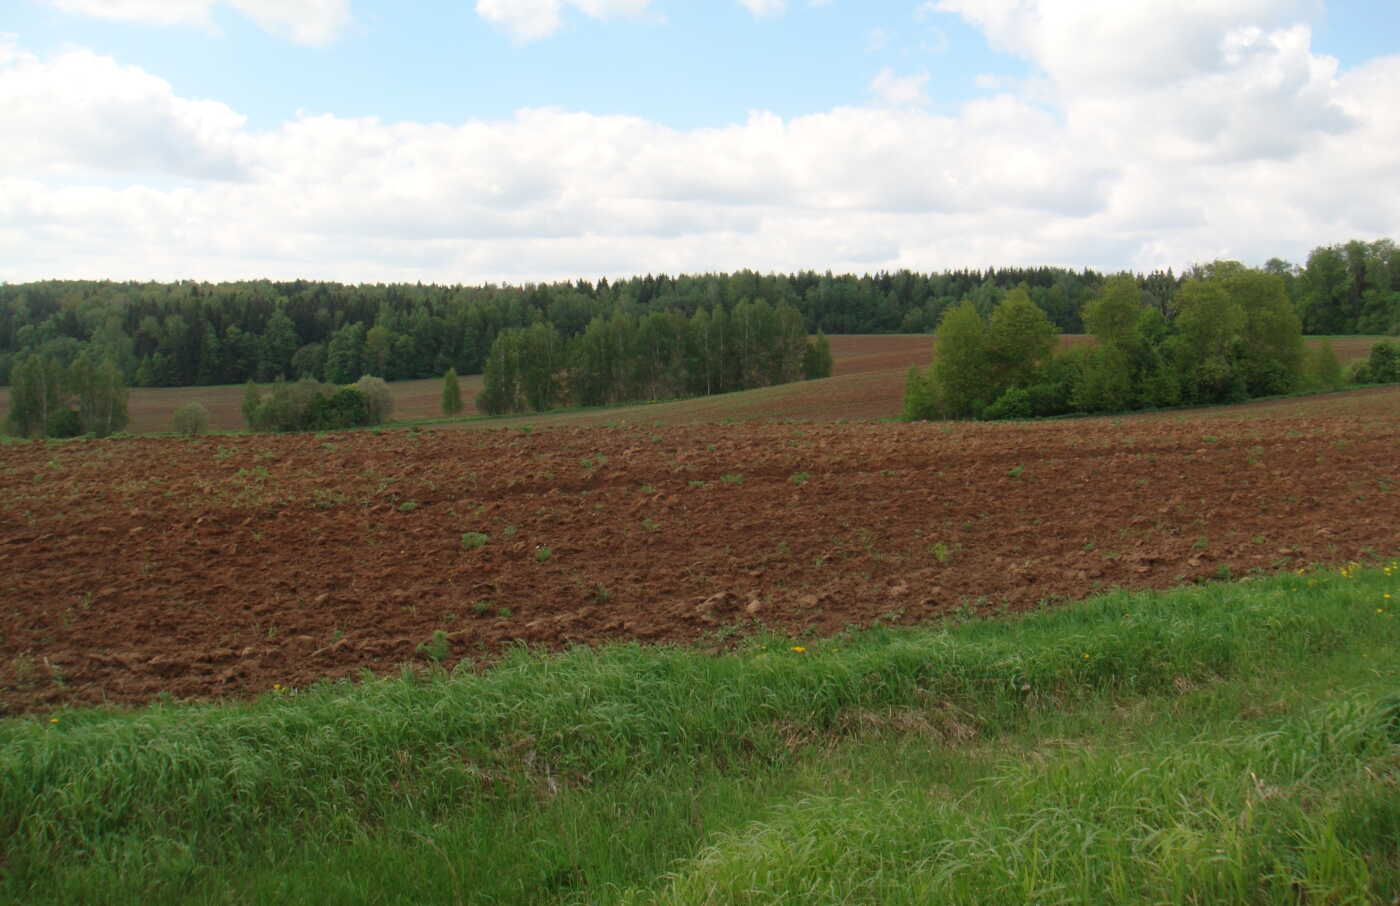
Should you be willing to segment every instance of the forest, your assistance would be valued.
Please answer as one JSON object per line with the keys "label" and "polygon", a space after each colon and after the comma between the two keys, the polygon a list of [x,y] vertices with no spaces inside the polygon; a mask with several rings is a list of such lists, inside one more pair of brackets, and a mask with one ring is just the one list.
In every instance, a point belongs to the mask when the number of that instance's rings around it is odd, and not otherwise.
{"label": "forest", "polygon": [[[946,312],[967,300],[985,317],[1018,286],[1062,334],[1084,332],[1080,312],[1108,278],[1094,271],[1044,267],[839,275],[806,271],[788,275],[741,272],[507,286],[360,285],[305,281],[136,283],[60,281],[0,285],[0,384],[9,384],[15,364],[31,354],[47,356],[67,368],[85,351],[94,362],[111,361],[130,386],[187,386],[307,378],[345,385],[368,373],[392,380],[440,376],[450,367],[462,374],[482,373],[498,334],[543,323],[565,341],[584,335],[596,319],[641,321],[654,314],[693,319],[699,311],[731,317],[742,302],[795,308],[807,333],[915,333],[935,330]],[[1301,266],[1273,258],[1262,269],[1278,277],[1307,334],[1400,333],[1400,251],[1391,239],[1318,247]],[[1168,271],[1134,276],[1144,305],[1172,320],[1179,288],[1200,268],[1178,274]]]}

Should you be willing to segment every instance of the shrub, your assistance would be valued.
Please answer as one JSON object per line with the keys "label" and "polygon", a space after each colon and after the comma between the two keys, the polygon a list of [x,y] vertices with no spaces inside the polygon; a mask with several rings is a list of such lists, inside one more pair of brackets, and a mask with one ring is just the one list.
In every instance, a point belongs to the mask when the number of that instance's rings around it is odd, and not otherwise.
{"label": "shrub", "polygon": [[302,422],[305,429],[315,431],[359,427],[370,424],[369,404],[365,395],[354,387],[345,387],[328,396],[318,393],[309,402],[304,412]]}
{"label": "shrub", "polygon": [[258,430],[258,423],[259,411],[262,401],[262,394],[256,383],[251,378],[245,386],[241,409],[242,414],[246,427],[251,430]]}
{"label": "shrub", "polygon": [[1371,372],[1368,361],[1359,361],[1353,362],[1346,368],[1346,381],[1350,384],[1362,384],[1371,383]]}
{"label": "shrub", "polygon": [[1132,401],[1132,374],[1127,356],[1116,346],[1107,345],[1086,351],[1080,361],[1081,369],[1072,394],[1074,408],[1087,412],[1121,411],[1130,408]]}
{"label": "shrub", "polygon": [[192,402],[177,409],[172,416],[172,428],[175,433],[190,436],[204,434],[209,428],[209,414],[207,408],[199,402]]}
{"label": "shrub", "polygon": [[1380,341],[1372,346],[1367,362],[1369,375],[1369,383],[1393,383],[1400,382],[1400,343],[1392,341]]}
{"label": "shrub", "polygon": [[1005,390],[999,398],[983,412],[983,418],[989,420],[1021,419],[1028,418],[1032,415],[1033,408],[1031,395],[1026,388],[1012,387]]}
{"label": "shrub", "polygon": [[46,436],[54,438],[69,438],[78,436],[83,433],[81,420],[77,411],[69,408],[60,408],[50,412],[45,423],[44,432]]}
{"label": "shrub", "polygon": [[808,343],[805,348],[802,366],[803,375],[804,379],[814,379],[830,377],[832,373],[833,361],[829,341],[823,332],[819,330],[814,341]]}
{"label": "shrub", "polygon": [[381,424],[388,420],[394,409],[394,401],[391,393],[385,381],[380,378],[369,375],[364,375],[352,386],[364,395],[368,408],[369,424]]}
{"label": "shrub", "polygon": [[447,415],[456,415],[462,411],[463,405],[458,378],[455,368],[449,368],[444,376],[441,404],[442,411]]}
{"label": "shrub", "polygon": [[1344,383],[1344,376],[1342,367],[1330,342],[1324,339],[1308,356],[1306,377],[1309,385],[1316,389],[1337,389]]}
{"label": "shrub", "polygon": [[245,396],[245,416],[252,430],[285,432],[330,430],[363,426],[371,423],[369,396],[360,389],[360,385],[341,388],[306,379],[291,385],[278,381],[267,396],[256,394],[256,388],[251,386]]}
{"label": "shrub", "polygon": [[922,372],[915,366],[911,366],[907,377],[903,408],[903,417],[905,421],[926,420],[934,420],[940,417],[940,407],[938,402],[937,387],[930,375]]}

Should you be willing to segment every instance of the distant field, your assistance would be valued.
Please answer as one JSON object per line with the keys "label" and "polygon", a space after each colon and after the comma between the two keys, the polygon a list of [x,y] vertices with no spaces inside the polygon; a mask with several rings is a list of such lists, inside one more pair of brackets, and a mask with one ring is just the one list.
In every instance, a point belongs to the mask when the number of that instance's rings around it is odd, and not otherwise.
{"label": "distant field", "polygon": [[[895,418],[900,414],[907,370],[912,365],[927,366],[932,354],[933,336],[923,335],[840,335],[830,337],[834,363],[831,380],[799,383],[734,394],[646,406],[642,417],[667,423],[765,418],[795,418],[830,420]],[[232,432],[244,428],[240,410],[244,385],[171,388],[140,388],[130,391],[130,434],[167,433],[174,410],[195,400],[209,408],[212,429]],[[439,378],[393,383],[396,421],[414,421],[441,417]],[[514,417],[510,421],[593,424],[617,421],[624,408]],[[1343,364],[1365,357],[1378,337],[1338,337],[1329,339]],[[461,377],[462,397],[466,406],[462,416],[478,416],[473,401],[482,388],[481,375]],[[1085,335],[1064,335],[1061,345],[1069,347],[1093,341]],[[9,410],[9,388],[0,386],[0,413]],[[1321,338],[1309,338],[1310,346]]]}

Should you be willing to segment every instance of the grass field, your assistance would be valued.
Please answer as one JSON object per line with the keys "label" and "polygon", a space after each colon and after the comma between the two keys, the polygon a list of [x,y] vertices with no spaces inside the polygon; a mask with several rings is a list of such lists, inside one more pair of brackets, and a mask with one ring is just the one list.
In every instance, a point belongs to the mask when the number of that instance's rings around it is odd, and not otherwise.
{"label": "grass field", "polygon": [[[644,416],[679,423],[708,420],[789,417],[831,419],[894,418],[900,414],[907,370],[912,365],[927,366],[934,342],[930,335],[838,335],[830,338],[834,363],[832,378],[815,386],[803,383],[675,403]],[[209,411],[212,430],[233,431],[244,429],[240,408],[244,385],[221,386],[174,388],[136,388],[130,392],[128,432],[140,434],[169,432],[173,412],[191,402],[201,402]],[[441,379],[394,382],[395,420],[408,422],[440,418]],[[1365,357],[1377,337],[1335,337],[1329,339],[1343,365]],[[463,418],[478,415],[473,402],[483,386],[480,374],[459,379],[465,407]],[[590,424],[617,418],[616,409],[607,413],[556,413],[546,418]],[[8,409],[8,387],[0,387],[0,423]],[[1071,346],[1090,341],[1084,336],[1071,335],[1063,337],[1062,344]],[[1321,339],[1309,338],[1310,345]]]}
{"label": "grass field", "polygon": [[1395,667],[1400,579],[1394,565],[1322,571],[1163,593],[1115,594],[1017,619],[870,631],[820,640],[757,637],[730,655],[625,646],[541,658],[521,652],[485,675],[437,673],[273,692],[252,703],[215,706],[162,705],[130,714],[77,711],[0,722],[0,895],[15,903],[1051,903],[1389,903],[1400,890],[1400,703]]}

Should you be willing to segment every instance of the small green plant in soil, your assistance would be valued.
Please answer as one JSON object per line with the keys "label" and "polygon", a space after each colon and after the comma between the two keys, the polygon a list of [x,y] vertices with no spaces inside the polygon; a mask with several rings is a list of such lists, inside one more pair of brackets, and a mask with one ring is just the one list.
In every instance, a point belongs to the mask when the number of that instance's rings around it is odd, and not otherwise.
{"label": "small green plant in soil", "polygon": [[439,629],[435,631],[429,640],[418,645],[416,649],[419,654],[427,658],[436,664],[441,664],[448,654],[450,649],[450,644],[445,631]]}

